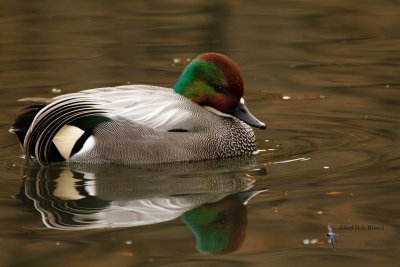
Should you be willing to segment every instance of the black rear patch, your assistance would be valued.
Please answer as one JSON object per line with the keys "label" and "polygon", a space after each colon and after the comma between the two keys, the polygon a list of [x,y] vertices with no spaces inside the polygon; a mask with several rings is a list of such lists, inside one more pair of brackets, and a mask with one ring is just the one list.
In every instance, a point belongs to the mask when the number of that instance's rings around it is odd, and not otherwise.
{"label": "black rear patch", "polygon": [[70,157],[74,155],[75,153],[79,152],[82,148],[87,139],[91,136],[92,132],[90,132],[86,131],[75,143],[75,144],[72,149],[70,155]]}
{"label": "black rear patch", "polygon": [[27,107],[27,109],[32,107],[32,109],[24,113],[19,115],[16,119],[14,123],[11,127],[11,131],[16,134],[18,138],[21,145],[23,145],[26,134],[32,122],[37,114],[44,106],[45,105],[33,105],[35,106]]}
{"label": "black rear patch", "polygon": [[112,120],[108,117],[103,116],[99,115],[90,115],[92,116],[88,116],[77,119],[67,124],[75,126],[81,129],[86,132],[92,133],[99,123],[111,121]]}
{"label": "black rear patch", "polygon": [[65,161],[65,160],[61,154],[60,154],[58,150],[54,144],[55,143],[51,143],[50,146],[47,156],[48,160],[46,161],[51,162],[58,162]]}

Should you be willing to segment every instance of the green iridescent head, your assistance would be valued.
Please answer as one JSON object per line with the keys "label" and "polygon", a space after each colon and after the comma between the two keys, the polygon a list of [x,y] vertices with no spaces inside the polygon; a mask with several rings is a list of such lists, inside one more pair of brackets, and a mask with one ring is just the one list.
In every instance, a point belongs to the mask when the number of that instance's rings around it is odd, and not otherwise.
{"label": "green iridescent head", "polygon": [[200,55],[187,65],[176,84],[173,87],[175,92],[189,98],[200,105],[205,107],[210,111],[218,115],[227,117],[232,116],[236,117],[250,125],[262,129],[266,128],[265,124],[252,115],[244,104],[243,96],[244,92],[243,79],[240,71],[237,65],[230,59],[226,56],[222,54],[210,52],[211,53],[204,53]]}

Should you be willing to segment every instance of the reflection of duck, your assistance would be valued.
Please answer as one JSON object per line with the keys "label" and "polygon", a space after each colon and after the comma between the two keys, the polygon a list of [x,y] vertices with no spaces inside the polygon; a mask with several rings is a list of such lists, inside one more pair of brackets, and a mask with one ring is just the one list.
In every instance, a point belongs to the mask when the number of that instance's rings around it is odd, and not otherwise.
{"label": "reflection of duck", "polygon": [[49,228],[64,230],[75,230],[138,226],[158,223],[173,220],[181,216],[183,221],[196,236],[199,251],[203,253],[225,253],[239,248],[244,239],[247,219],[247,212],[245,206],[250,198],[265,190],[248,190],[253,187],[255,180],[241,174],[243,169],[254,175],[264,174],[266,170],[239,166],[248,164],[249,158],[245,158],[240,161],[236,158],[222,161],[213,161],[156,166],[152,168],[146,167],[90,167],[86,166],[74,167],[29,169],[22,186],[19,198],[29,204],[33,203],[34,207],[41,213],[43,223]]}
{"label": "reflection of duck", "polygon": [[262,192],[266,191],[266,189],[259,190],[247,191],[230,195],[219,201],[214,203],[208,203],[183,213],[182,218],[185,224],[187,224],[196,237],[197,241],[197,249],[202,253],[210,254],[231,252],[237,250],[241,245],[245,238],[247,222],[247,210],[246,205],[249,199]]}
{"label": "reflection of duck", "polygon": [[133,85],[93,89],[60,96],[53,99],[30,98],[25,100],[35,102],[31,110],[19,116],[10,130],[17,134],[27,158],[34,157],[39,163],[59,161],[94,163],[136,164],[187,161],[221,158],[243,155],[251,155],[255,150],[255,138],[251,125],[265,130],[266,126],[252,115],[245,106],[243,98],[244,92],[242,75],[236,64],[226,56],[216,53],[205,53],[193,60],[185,69],[173,89],[142,85]]}
{"label": "reflection of duck", "polygon": [[[205,168],[205,174],[199,174],[194,177],[188,177],[187,173],[195,173],[207,164],[210,169],[212,164],[208,162],[200,166],[191,164],[174,165],[174,168],[160,167],[152,169],[144,168],[110,167],[96,168],[83,167],[78,169],[62,168],[42,168],[35,171],[30,168],[30,173],[24,183],[24,192],[27,197],[33,200],[35,206],[41,213],[44,224],[50,228],[69,230],[70,229],[84,229],[114,227],[125,227],[152,224],[175,219],[190,210],[206,203],[212,203],[220,201],[230,195],[250,189],[255,181],[246,177],[236,177],[234,173],[226,172],[218,174],[213,174]],[[224,168],[222,162],[213,161],[217,166],[221,166],[220,170]],[[193,169],[189,166],[198,166]],[[183,171],[179,175],[179,169]]]}

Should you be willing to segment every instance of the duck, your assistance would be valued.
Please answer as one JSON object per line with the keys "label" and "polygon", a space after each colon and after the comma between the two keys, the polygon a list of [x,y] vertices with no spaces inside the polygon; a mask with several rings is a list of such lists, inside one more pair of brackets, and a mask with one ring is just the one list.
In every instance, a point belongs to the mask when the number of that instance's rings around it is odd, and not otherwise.
{"label": "duck", "polygon": [[41,165],[53,162],[70,162],[86,164],[116,164],[126,165],[167,163],[171,162],[207,160],[252,155],[256,152],[255,135],[252,127],[265,130],[267,125],[255,117],[245,105],[243,77],[237,64],[223,53],[207,52],[196,57],[185,67],[178,80],[171,88],[149,85],[127,85],[90,89],[58,96],[50,99],[38,97],[23,98],[19,101],[32,103],[16,119],[10,130],[17,136],[26,159],[35,161]]}

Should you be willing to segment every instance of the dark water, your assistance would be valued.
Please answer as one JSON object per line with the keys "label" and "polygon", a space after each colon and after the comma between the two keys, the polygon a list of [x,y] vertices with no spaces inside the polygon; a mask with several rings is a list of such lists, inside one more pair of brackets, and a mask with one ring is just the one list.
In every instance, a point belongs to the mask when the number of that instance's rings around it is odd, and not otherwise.
{"label": "dark water", "polygon": [[[0,116],[0,266],[378,266],[398,266],[399,241],[400,108],[400,1],[343,1],[160,1],[0,1],[0,101],[2,109]],[[49,97],[88,88],[135,83],[171,86],[180,74],[183,62],[205,51],[224,52],[236,61],[244,74],[246,103],[255,115],[269,125],[268,131],[256,130],[258,148],[262,151],[254,158],[243,158],[224,161],[152,167],[110,168],[73,166],[27,167],[19,157],[21,153],[15,137],[7,132],[21,105],[15,100],[30,96]],[[325,236],[330,222],[336,235],[336,250],[332,249]]]}

